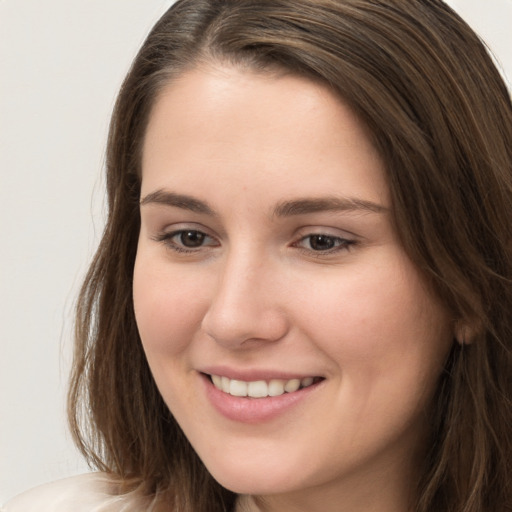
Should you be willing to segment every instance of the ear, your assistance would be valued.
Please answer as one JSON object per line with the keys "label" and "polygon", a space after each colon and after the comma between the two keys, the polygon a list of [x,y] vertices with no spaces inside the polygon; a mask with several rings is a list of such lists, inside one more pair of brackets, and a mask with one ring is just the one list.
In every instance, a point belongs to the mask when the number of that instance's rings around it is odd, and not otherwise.
{"label": "ear", "polygon": [[457,341],[460,345],[464,345],[471,344],[475,336],[475,330],[470,326],[468,322],[461,320],[456,320],[454,328],[454,336]]}

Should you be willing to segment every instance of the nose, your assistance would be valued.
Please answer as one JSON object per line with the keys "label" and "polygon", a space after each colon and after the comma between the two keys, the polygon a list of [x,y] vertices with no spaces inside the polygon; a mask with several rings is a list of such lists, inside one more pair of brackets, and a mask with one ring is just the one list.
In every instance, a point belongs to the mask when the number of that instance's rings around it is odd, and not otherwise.
{"label": "nose", "polygon": [[275,265],[267,259],[253,255],[234,254],[227,257],[217,277],[208,308],[202,320],[202,330],[219,344],[231,349],[248,348],[261,343],[278,341],[284,337],[289,327],[284,303],[280,298],[282,294],[278,270]]}

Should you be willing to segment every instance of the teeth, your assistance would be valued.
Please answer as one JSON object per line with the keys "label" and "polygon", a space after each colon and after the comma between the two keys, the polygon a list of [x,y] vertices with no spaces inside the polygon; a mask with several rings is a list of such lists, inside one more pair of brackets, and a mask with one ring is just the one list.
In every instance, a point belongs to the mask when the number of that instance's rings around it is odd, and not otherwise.
{"label": "teeth", "polygon": [[268,395],[271,396],[278,396],[284,394],[285,391],[284,386],[285,385],[284,381],[280,380],[272,380],[269,382],[268,389]]}
{"label": "teeth", "polygon": [[284,390],[289,393],[292,392],[297,391],[300,387],[301,381],[298,379],[292,379],[287,382],[284,386]]}
{"label": "teeth", "polygon": [[221,387],[218,389],[220,389],[226,393],[230,393],[230,379],[229,379],[226,377],[221,377]]}
{"label": "teeth", "polygon": [[302,378],[301,385],[303,387],[307,387],[313,384],[314,380],[314,378],[312,377],[307,377],[303,379]]}
{"label": "teeth", "polygon": [[247,382],[228,378],[223,376],[211,375],[212,382],[216,388],[233,396],[242,397],[261,398],[271,396],[279,396],[285,393],[290,393],[312,385],[316,380],[312,377],[306,377],[302,379],[292,379],[288,380],[274,379],[267,382],[263,380]]}
{"label": "teeth", "polygon": [[218,389],[222,389],[222,377],[215,375],[211,375],[212,380],[214,384]]}
{"label": "teeth", "polygon": [[268,384],[264,381],[255,381],[253,382],[249,382],[247,386],[247,395],[251,397],[258,398],[264,397],[268,396]]}

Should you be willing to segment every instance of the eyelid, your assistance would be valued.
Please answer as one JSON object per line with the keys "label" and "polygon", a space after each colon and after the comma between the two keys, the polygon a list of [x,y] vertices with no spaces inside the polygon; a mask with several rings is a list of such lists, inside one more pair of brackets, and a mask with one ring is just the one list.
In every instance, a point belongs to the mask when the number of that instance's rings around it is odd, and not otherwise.
{"label": "eyelid", "polygon": [[[318,257],[333,255],[338,252],[348,251],[360,242],[360,237],[350,232],[333,227],[317,226],[302,226],[294,232],[290,246],[310,255]],[[158,231],[150,238],[155,241],[161,243],[168,249],[177,253],[194,254],[203,253],[221,245],[219,238],[216,234],[212,234],[210,229],[201,224],[197,224],[193,222],[187,223],[186,222],[167,225]],[[194,232],[204,236],[204,242],[196,246],[189,246],[174,238],[186,232]],[[334,246],[322,249],[305,246],[306,241],[316,236],[334,240]]]}
{"label": "eyelid", "polygon": [[[341,252],[349,251],[360,242],[360,237],[350,232],[336,228],[318,226],[306,226],[299,229],[296,233],[295,240],[291,245],[306,254],[316,257],[326,257],[333,256]],[[335,240],[335,246],[325,249],[315,249],[311,247],[304,247],[302,244],[315,236]]]}
{"label": "eyelid", "polygon": [[340,238],[340,239],[357,241],[362,239],[362,237],[353,232],[335,227],[324,226],[318,225],[320,226],[311,225],[313,226],[303,226],[296,230],[293,237],[297,240],[305,238],[309,236],[322,235],[327,237]]}
{"label": "eyelid", "polygon": [[[306,251],[318,254],[326,254],[333,253],[337,252],[341,250],[348,250],[349,247],[357,243],[355,240],[342,237],[324,234],[317,233],[313,233],[302,237],[296,242],[293,245]],[[317,237],[323,237],[334,240],[334,245],[333,247],[321,250],[317,250],[313,248],[308,248],[300,247],[301,243],[309,239],[311,239],[316,236]]]}
{"label": "eyelid", "polygon": [[[157,242],[164,244],[167,248],[177,253],[195,254],[212,248],[220,245],[220,244],[216,237],[208,232],[208,230],[203,227],[192,224],[185,224],[176,226],[174,224],[171,229],[167,228],[160,231],[153,236],[151,238]],[[215,243],[205,243],[195,247],[188,247],[173,240],[175,237],[187,232],[193,232],[204,235],[205,239],[209,239]]]}

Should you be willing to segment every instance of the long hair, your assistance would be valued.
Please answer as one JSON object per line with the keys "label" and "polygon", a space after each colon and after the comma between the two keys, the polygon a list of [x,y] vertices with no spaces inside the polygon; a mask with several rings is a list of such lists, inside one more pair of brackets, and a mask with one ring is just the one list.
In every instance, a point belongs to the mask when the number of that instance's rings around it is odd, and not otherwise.
{"label": "long hair", "polygon": [[474,32],[440,0],[180,0],[158,21],[141,48],[122,87],[113,113],[107,151],[108,217],[104,234],[83,286],[77,308],[75,357],[69,396],[70,423],[78,445],[93,466],[118,476],[128,489],[139,486],[147,495],[160,496],[175,510],[218,512],[231,510],[236,496],[216,483],[199,460],[164,403],[154,383],[142,349],[133,312],[132,279],[140,221],[139,212],[141,150],[150,112],[161,90],[179,74],[205,63],[222,63],[263,72],[276,68],[325,83],[356,113],[367,128],[384,162],[392,200],[393,221],[405,251],[450,311],[470,335],[454,345],[439,384],[430,420],[430,437],[415,509],[419,512],[503,512],[512,510],[512,355],[512,108],[509,93],[484,46]]}

